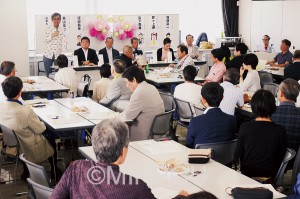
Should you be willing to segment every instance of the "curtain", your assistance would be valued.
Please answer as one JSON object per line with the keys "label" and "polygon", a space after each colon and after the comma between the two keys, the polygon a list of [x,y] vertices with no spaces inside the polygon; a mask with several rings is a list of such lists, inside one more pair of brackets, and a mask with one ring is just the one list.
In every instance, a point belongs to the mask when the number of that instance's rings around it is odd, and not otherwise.
{"label": "curtain", "polygon": [[224,32],[226,37],[237,37],[238,35],[238,22],[239,8],[237,5],[237,0],[221,0],[222,4],[223,19],[224,25]]}

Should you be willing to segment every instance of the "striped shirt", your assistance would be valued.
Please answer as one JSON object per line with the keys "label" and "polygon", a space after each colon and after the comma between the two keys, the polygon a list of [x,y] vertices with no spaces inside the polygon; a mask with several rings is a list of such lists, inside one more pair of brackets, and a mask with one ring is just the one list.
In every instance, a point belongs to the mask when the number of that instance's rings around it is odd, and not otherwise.
{"label": "striped shirt", "polygon": [[221,85],[224,89],[224,97],[219,107],[223,112],[228,114],[230,115],[234,115],[235,111],[235,107],[238,105],[239,106],[243,106],[244,104],[243,94],[242,90],[238,87],[229,82],[225,81],[226,82],[221,83]]}

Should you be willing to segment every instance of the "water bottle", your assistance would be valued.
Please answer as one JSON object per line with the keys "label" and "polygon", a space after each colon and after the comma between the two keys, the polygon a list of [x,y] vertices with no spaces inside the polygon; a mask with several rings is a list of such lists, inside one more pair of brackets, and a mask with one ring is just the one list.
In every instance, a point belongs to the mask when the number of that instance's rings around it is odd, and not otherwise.
{"label": "water bottle", "polygon": [[272,43],[271,45],[271,49],[270,47],[271,53],[275,52],[273,45]]}
{"label": "water bottle", "polygon": [[70,94],[70,103],[71,107],[74,107],[74,92],[70,92],[69,96]]}
{"label": "water bottle", "polygon": [[145,73],[148,74],[149,74],[149,64],[147,64],[145,68]]}

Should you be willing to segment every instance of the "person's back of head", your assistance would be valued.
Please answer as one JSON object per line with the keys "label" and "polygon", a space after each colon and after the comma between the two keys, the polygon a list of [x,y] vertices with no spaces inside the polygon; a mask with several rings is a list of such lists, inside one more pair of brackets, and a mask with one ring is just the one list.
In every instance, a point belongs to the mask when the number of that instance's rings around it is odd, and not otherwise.
{"label": "person's back of head", "polygon": [[217,197],[210,193],[205,191],[202,191],[200,192],[188,195],[186,198],[187,199],[217,199]]}
{"label": "person's back of head", "polygon": [[16,77],[12,76],[5,79],[1,86],[4,94],[8,99],[12,99],[16,97],[17,97],[21,90],[22,90],[23,86],[22,80],[18,77]]}
{"label": "person's back of head", "polygon": [[131,82],[135,79],[137,83],[140,83],[146,80],[145,75],[143,70],[135,66],[130,66],[132,67],[127,68],[123,74],[122,73],[122,77],[127,79],[130,83]]}
{"label": "person's back of head", "polygon": [[246,54],[248,50],[248,46],[244,43],[240,43],[235,46],[237,53],[239,51],[241,55],[242,55]]}
{"label": "person's back of head", "polygon": [[243,58],[243,63],[246,65],[251,65],[251,67],[254,71],[255,70],[257,66],[259,61],[257,56],[255,54],[249,53],[250,54],[246,54]]}
{"label": "person's back of head", "polygon": [[293,57],[294,60],[300,60],[300,50],[295,50]]}
{"label": "person's back of head", "polygon": [[275,111],[276,109],[275,97],[274,96],[270,91],[261,89],[261,90],[256,91],[251,100],[251,105],[252,113],[255,118],[259,117],[266,118],[270,118]]}
{"label": "person's back of head", "polygon": [[4,61],[3,63],[2,61],[0,72],[1,70],[1,74],[5,76],[10,76],[15,70],[15,63],[10,61]]}
{"label": "person's back of head", "polygon": [[204,98],[209,106],[212,107],[219,107],[220,104],[223,98],[224,89],[223,88],[219,83],[215,82],[208,82],[202,87],[201,92],[202,98]]}
{"label": "person's back of head", "polygon": [[[280,93],[281,91],[285,99],[291,101],[296,102],[300,91],[300,87],[299,83],[295,80],[290,78],[286,78],[280,85],[279,87]],[[280,101],[281,100],[281,96],[279,96]]]}
{"label": "person's back of head", "polygon": [[223,52],[225,60],[225,63],[228,63],[230,60],[231,55],[231,51],[230,51],[229,47],[228,47],[224,45],[219,48],[223,51]]}
{"label": "person's back of head", "polygon": [[238,69],[234,68],[231,68],[227,69],[227,70],[223,77],[223,80],[231,83],[234,85],[237,85],[239,82],[240,77],[240,73]]}
{"label": "person's back of head", "polygon": [[124,61],[119,59],[115,59],[117,60],[114,60],[112,67],[116,73],[121,74],[125,71],[126,67],[126,65]]}
{"label": "person's back of head", "polygon": [[219,59],[217,60],[222,61],[224,57],[224,53],[223,50],[219,49],[221,48],[217,48],[215,49],[214,49],[211,51],[211,55],[212,54],[214,58]]}
{"label": "person's back of head", "polygon": [[68,58],[64,55],[62,54],[58,56],[56,62],[57,60],[57,64],[59,68],[63,68],[68,67]]}
{"label": "person's back of head", "polygon": [[197,71],[195,67],[191,65],[186,66],[183,70],[183,72],[184,80],[188,82],[193,82],[195,78],[197,75]]}
{"label": "person's back of head", "polygon": [[102,78],[109,78],[111,75],[111,66],[107,63],[103,64],[100,68],[100,74]]}

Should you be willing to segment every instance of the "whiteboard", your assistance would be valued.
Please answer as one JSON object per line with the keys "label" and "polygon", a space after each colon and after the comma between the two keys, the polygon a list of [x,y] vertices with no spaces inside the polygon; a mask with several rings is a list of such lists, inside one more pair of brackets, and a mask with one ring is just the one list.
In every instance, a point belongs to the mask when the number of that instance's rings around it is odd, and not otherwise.
{"label": "whiteboard", "polygon": [[[138,25],[138,29],[134,32],[134,36],[140,38],[139,48],[145,51],[152,51],[162,47],[163,45],[163,40],[166,36],[168,32],[172,41],[171,46],[175,50],[179,44],[179,15],[159,14],[161,15],[122,15],[123,19],[132,23]],[[62,15],[62,19],[60,24],[64,29],[67,39],[67,52],[73,52],[80,47],[78,43],[83,36],[89,37],[91,41],[91,46],[89,46],[97,51],[105,47],[105,41],[101,41],[89,35],[89,23],[96,20],[99,15]],[[43,30],[48,25],[52,25],[51,16],[49,15],[37,15],[35,19],[36,27],[36,37],[35,41],[36,53],[41,54],[43,53]],[[120,40],[114,36],[114,48],[122,52],[124,45],[130,45],[130,37],[124,40]],[[114,27],[113,23],[107,22],[110,26],[110,31],[106,36],[112,36]],[[105,15],[100,16],[105,19],[112,18],[116,19],[121,15],[115,15],[111,16]]]}

